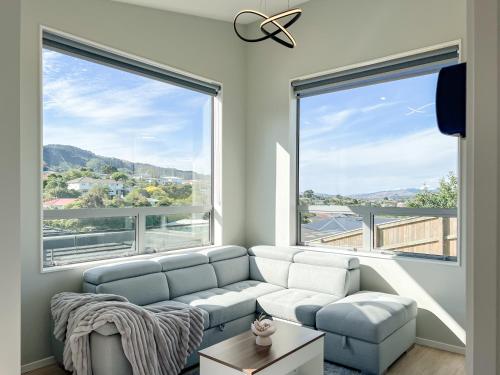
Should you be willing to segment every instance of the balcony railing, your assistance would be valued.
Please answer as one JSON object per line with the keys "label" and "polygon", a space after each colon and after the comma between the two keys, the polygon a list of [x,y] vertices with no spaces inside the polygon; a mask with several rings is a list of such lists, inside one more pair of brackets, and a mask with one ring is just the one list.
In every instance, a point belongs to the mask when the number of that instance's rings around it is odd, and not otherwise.
{"label": "balcony railing", "polygon": [[98,260],[161,252],[178,249],[208,245],[212,243],[212,208],[205,206],[168,206],[166,207],[138,207],[116,208],[80,209],[64,209],[44,210],[43,225],[43,268],[65,265]]}
{"label": "balcony railing", "polygon": [[380,207],[364,206],[338,206],[304,205],[298,207],[298,244],[316,246],[355,251],[368,251],[410,256],[417,256],[445,260],[456,261],[458,256],[458,232],[457,209]]}

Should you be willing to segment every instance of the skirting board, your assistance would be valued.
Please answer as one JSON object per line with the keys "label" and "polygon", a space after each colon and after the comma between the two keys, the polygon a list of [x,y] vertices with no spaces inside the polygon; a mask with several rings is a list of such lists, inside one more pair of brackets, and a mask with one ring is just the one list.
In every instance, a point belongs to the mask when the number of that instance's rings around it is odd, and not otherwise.
{"label": "skirting board", "polygon": [[465,347],[457,346],[444,343],[423,338],[417,337],[415,342],[416,344],[432,348],[450,352],[465,355]]}
{"label": "skirting board", "polygon": [[41,368],[49,366],[55,363],[56,362],[54,357],[52,356],[30,363],[21,366],[21,373],[25,373],[31,371]]}

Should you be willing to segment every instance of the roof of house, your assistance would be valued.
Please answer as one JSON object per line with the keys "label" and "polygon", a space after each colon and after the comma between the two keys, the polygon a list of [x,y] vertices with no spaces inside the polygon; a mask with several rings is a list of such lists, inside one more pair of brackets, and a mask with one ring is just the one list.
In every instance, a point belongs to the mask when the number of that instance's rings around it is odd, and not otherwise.
{"label": "roof of house", "polygon": [[[362,219],[356,216],[338,215],[315,221],[310,222],[312,223],[303,224],[303,228],[319,232],[323,232],[335,234],[354,230],[358,230],[362,228]],[[394,220],[394,218],[384,217],[375,217],[375,224],[380,224],[388,222]]]}
{"label": "roof of house", "polygon": [[74,198],[55,198],[57,199],[53,199],[43,202],[44,207],[55,206],[64,206],[72,203],[76,201],[78,199]]}

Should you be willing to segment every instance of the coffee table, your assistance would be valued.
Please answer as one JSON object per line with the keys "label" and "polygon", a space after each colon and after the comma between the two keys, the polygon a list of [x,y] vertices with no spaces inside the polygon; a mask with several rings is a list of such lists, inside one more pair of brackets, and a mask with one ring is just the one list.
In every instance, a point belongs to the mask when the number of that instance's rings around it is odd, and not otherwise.
{"label": "coffee table", "polygon": [[250,330],[246,332],[199,351],[200,357],[200,375],[251,375],[255,374],[262,375],[323,375],[324,349],[324,333],[311,329],[275,320],[277,331],[272,337],[273,344],[269,347],[260,347],[255,344],[255,336]]}

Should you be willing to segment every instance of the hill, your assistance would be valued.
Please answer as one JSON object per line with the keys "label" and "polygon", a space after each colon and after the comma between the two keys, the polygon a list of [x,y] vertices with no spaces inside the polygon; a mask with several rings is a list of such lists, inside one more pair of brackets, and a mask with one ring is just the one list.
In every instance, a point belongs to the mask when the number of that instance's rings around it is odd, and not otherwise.
{"label": "hill", "polygon": [[151,177],[174,176],[186,180],[207,178],[207,176],[191,171],[186,171],[173,168],[168,168],[142,163],[136,163],[116,158],[101,156],[87,150],[72,146],[52,144],[43,146],[43,154],[44,170],[63,171],[73,168],[79,168],[93,166],[102,166],[107,165],[132,174],[139,175],[146,175]]}
{"label": "hill", "polygon": [[402,189],[383,191],[361,194],[352,195],[351,198],[370,200],[380,200],[386,198],[386,197],[391,200],[405,200],[412,197],[416,194],[422,190],[415,188],[405,188],[407,189]]}

